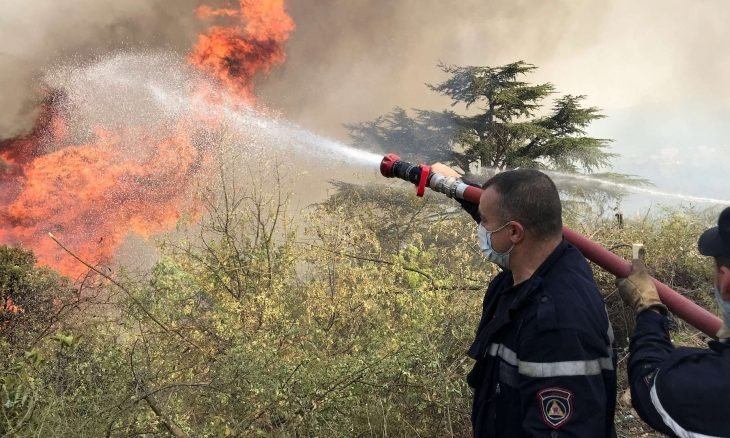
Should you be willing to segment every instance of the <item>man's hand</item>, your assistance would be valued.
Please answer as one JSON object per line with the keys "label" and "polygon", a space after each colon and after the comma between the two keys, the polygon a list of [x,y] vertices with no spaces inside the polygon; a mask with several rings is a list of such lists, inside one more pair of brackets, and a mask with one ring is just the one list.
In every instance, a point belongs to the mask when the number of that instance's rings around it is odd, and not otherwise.
{"label": "man's hand", "polygon": [[626,304],[634,309],[637,314],[650,309],[665,315],[668,313],[666,306],[662,304],[655,286],[649,275],[645,263],[640,259],[634,259],[632,262],[632,268],[629,277],[624,279],[617,279],[616,282],[621,298]]}
{"label": "man's hand", "polygon": [[[449,177],[454,177],[461,180],[462,175],[450,167],[439,162],[430,165],[431,173],[437,173]],[[480,223],[480,217],[478,209],[478,205],[458,198],[454,198],[470,216],[475,220],[477,224]],[[467,184],[474,185],[467,181],[463,181]]]}
{"label": "man's hand", "polygon": [[452,176],[456,178],[460,178],[463,176],[455,170],[444,164],[438,162],[431,165],[431,172],[440,174],[446,176]]}

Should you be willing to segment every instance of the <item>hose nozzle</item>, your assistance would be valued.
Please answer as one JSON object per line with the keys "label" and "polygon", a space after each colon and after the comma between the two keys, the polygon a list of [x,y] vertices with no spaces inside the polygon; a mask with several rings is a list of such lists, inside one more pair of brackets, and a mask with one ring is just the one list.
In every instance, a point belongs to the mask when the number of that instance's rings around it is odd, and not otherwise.
{"label": "hose nozzle", "polygon": [[393,166],[396,162],[400,161],[400,157],[397,155],[392,153],[390,154],[386,154],[381,162],[380,167],[380,171],[383,176],[390,178],[394,177],[393,170]]}
{"label": "hose nozzle", "polygon": [[398,178],[409,182],[417,186],[417,196],[423,196],[427,186],[435,191],[443,193],[452,198],[463,199],[473,203],[478,204],[481,190],[475,187],[469,186],[458,179],[431,172],[430,166],[423,164],[417,165],[404,161],[396,154],[386,154],[381,162],[380,169],[382,175],[389,178]]}

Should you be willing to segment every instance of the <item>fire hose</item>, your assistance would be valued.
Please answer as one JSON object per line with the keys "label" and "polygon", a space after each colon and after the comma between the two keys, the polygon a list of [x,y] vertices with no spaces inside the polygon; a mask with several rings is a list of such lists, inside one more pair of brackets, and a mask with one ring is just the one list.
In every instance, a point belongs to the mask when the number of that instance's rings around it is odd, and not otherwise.
{"label": "fire hose", "polygon": [[[469,185],[454,177],[431,172],[430,166],[422,164],[416,165],[401,160],[399,156],[394,154],[389,154],[384,156],[380,166],[381,175],[390,178],[398,178],[413,183],[417,188],[416,196],[423,196],[427,187],[433,190],[444,194],[451,198],[456,198],[478,205],[483,189]],[[708,311],[656,279],[652,278],[662,301],[668,308],[675,315],[709,336],[714,337],[723,325],[720,319]],[[622,258],[582,235],[564,226],[563,231],[564,238],[581,251],[585,257],[615,276],[619,278],[626,278],[630,273],[631,265]]]}

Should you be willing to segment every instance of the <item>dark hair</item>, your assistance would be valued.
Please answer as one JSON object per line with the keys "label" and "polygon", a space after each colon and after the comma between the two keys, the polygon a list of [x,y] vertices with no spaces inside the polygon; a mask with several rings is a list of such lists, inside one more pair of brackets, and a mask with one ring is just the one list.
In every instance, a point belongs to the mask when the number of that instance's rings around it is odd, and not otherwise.
{"label": "dark hair", "polygon": [[545,174],[535,169],[519,169],[502,172],[497,174],[485,182],[483,188],[493,187],[500,196],[500,205],[497,206],[505,221],[513,220],[521,223],[527,232],[538,238],[550,238],[562,234],[562,207],[557,189],[553,181]]}

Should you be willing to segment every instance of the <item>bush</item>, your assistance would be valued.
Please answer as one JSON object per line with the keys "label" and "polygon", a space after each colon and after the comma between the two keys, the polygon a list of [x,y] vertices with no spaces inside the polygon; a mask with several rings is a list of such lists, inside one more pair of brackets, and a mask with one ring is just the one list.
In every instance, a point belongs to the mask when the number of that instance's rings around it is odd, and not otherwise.
{"label": "bush", "polygon": [[[287,218],[286,199],[277,193],[267,195],[258,190],[234,195],[229,185],[225,198],[210,202],[204,221],[161,243],[162,257],[145,280],[121,272],[113,284],[105,283],[104,303],[90,303],[96,315],[43,329],[55,318],[53,297],[68,285],[46,270],[34,267],[30,253],[8,249],[1,278],[12,287],[14,303],[38,313],[7,316],[14,327],[25,324],[37,335],[24,337],[16,328],[12,344],[4,337],[3,406],[4,432],[11,430],[18,436],[123,436],[167,433],[176,436],[470,436],[471,393],[464,380],[472,364],[466,355],[479,319],[484,290],[495,269],[479,253],[471,219],[439,197],[423,200],[396,189],[348,187],[295,222]],[[609,221],[594,221],[588,235],[627,257],[630,251],[623,245],[641,241],[648,246],[648,262],[657,276],[696,299],[707,295],[699,292],[708,286],[709,264],[693,250],[697,234],[709,224],[692,212],[667,212],[653,220],[627,221],[622,229]],[[596,269],[596,278],[606,294],[622,357],[633,317],[617,300],[611,276]],[[623,402],[616,417],[621,430],[634,432],[645,429]],[[681,325],[674,336],[686,343],[701,343],[691,330]]]}

